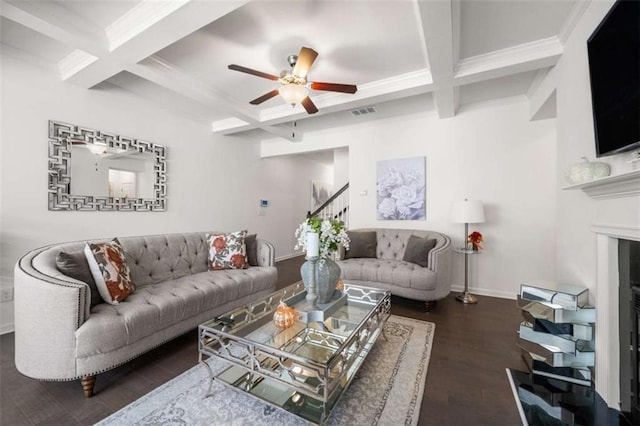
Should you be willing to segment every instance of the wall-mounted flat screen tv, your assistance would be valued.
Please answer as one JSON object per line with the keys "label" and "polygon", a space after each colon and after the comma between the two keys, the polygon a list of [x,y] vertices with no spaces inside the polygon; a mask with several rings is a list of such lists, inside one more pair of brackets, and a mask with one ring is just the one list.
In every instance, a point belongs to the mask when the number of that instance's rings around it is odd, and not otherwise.
{"label": "wall-mounted flat screen tv", "polygon": [[618,0],[613,6],[588,40],[587,44],[595,134],[596,154],[600,157],[640,148],[640,0]]}

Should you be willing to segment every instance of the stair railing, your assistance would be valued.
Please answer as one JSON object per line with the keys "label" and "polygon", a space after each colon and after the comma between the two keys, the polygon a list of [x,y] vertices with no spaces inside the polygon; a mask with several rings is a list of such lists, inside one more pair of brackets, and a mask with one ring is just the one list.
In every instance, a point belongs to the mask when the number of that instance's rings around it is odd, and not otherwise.
{"label": "stair railing", "polygon": [[307,218],[314,217],[319,217],[323,219],[333,219],[342,221],[347,229],[349,228],[349,183],[346,184],[313,212],[309,211],[307,214]]}

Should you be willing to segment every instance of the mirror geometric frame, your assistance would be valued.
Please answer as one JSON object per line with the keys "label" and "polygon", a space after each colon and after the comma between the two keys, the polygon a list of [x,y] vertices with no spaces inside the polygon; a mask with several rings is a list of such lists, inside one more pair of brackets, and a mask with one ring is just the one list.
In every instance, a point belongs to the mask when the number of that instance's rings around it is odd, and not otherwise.
{"label": "mirror geometric frame", "polygon": [[[75,210],[82,211],[166,211],[166,146],[113,134],[75,125],[49,120],[48,198],[48,210],[53,211]],[[154,199],[77,195],[70,193],[71,187],[71,150],[73,141],[81,141],[89,144],[98,143],[107,147],[128,150],[136,150],[140,153],[149,153],[154,155],[154,174],[155,180],[153,189]]]}

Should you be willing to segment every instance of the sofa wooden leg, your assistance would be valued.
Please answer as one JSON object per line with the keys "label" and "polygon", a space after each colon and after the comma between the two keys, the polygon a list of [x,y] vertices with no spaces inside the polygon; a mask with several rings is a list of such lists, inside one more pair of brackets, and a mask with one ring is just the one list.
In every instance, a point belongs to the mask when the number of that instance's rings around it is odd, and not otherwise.
{"label": "sofa wooden leg", "polygon": [[425,302],[426,308],[426,312],[428,313],[432,311],[435,307],[437,305],[437,301],[427,301]]}
{"label": "sofa wooden leg", "polygon": [[95,376],[91,376],[83,377],[81,380],[81,384],[83,389],[84,395],[84,396],[88,398],[93,396],[94,385],[96,380],[96,376],[94,375]]}

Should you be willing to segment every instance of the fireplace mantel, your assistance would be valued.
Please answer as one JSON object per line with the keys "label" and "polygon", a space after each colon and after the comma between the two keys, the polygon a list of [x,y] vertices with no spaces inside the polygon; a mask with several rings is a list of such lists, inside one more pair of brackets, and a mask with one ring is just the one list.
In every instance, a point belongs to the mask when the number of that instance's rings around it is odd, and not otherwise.
{"label": "fireplace mantel", "polygon": [[584,183],[573,185],[562,188],[564,190],[572,190],[579,189],[583,190],[586,194],[595,199],[603,199],[618,198],[632,196],[640,196],[640,169],[625,173],[592,180]]}

